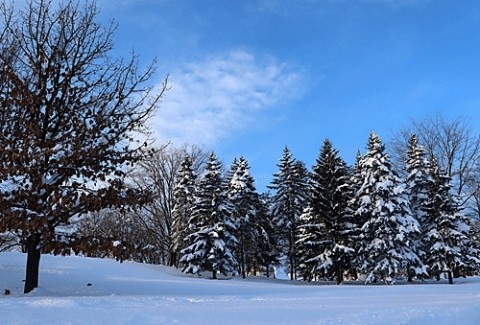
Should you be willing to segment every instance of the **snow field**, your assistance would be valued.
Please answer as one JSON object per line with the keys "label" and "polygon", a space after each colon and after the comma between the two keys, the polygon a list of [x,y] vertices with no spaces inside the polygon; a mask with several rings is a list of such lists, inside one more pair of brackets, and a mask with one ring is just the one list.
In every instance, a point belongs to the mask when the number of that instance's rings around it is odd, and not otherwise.
{"label": "snow field", "polygon": [[17,253],[0,253],[0,290],[9,289],[12,295],[0,295],[0,324],[463,324],[480,324],[480,278],[456,279],[455,285],[440,283],[386,286],[380,285],[346,284],[340,286],[332,285],[306,284],[302,282],[259,278],[212,280],[185,275],[172,268],[134,263],[120,263],[110,260],[68,257],[41,256],[40,287],[27,295],[22,294],[25,255]]}

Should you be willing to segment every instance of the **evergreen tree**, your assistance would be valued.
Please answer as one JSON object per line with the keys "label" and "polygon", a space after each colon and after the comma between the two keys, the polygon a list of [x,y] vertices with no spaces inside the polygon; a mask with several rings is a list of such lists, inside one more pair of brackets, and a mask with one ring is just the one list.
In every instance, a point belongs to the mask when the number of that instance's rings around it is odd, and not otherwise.
{"label": "evergreen tree", "polygon": [[175,187],[173,196],[174,204],[172,211],[172,234],[173,232],[172,241],[172,250],[171,248],[172,255],[171,260],[175,266],[178,266],[178,256],[181,250],[185,248],[185,238],[188,234],[188,223],[191,216],[192,208],[194,202],[196,181],[196,176],[193,170],[192,160],[188,154],[187,154],[182,162],[178,173],[177,182]]}
{"label": "evergreen tree", "polygon": [[203,271],[211,270],[213,279],[217,279],[217,271],[227,276],[228,272],[235,275],[238,263],[233,253],[236,247],[238,242],[234,234],[236,226],[232,219],[232,214],[233,208],[231,202],[228,200],[225,188],[223,185],[221,173],[222,166],[213,152],[210,156],[205,174],[200,178],[197,189],[195,193],[195,198],[189,223],[189,234],[186,238],[190,245],[181,251],[182,256],[180,262],[185,263],[183,271],[187,273],[199,273]]}
{"label": "evergreen tree", "polygon": [[366,220],[361,229],[359,253],[361,263],[359,271],[366,275],[366,282],[373,282],[379,279],[389,282],[407,266],[415,273],[423,273],[423,266],[412,241],[412,236],[420,231],[418,222],[411,215],[410,204],[403,185],[392,169],[389,156],[384,152],[384,145],[376,134],[372,132],[369,137],[367,154],[359,161],[361,176],[363,181],[358,193],[356,194],[357,214],[361,220]]}
{"label": "evergreen tree", "polygon": [[255,253],[257,250],[256,244],[258,235],[256,232],[254,221],[256,214],[258,195],[255,188],[254,181],[250,173],[248,163],[245,158],[242,157],[238,160],[235,159],[231,167],[228,192],[228,196],[234,207],[233,217],[237,226],[236,235],[239,242],[236,256],[239,258],[240,273],[244,279],[246,276],[246,269],[251,264],[254,259]]}
{"label": "evergreen tree", "polygon": [[311,175],[311,194],[308,200],[308,205],[301,218],[304,222],[299,226],[300,230],[298,242],[306,250],[299,253],[300,259],[304,261],[307,271],[318,271],[328,279],[336,278],[337,284],[343,282],[343,272],[349,269],[350,259],[354,252],[349,237],[351,233],[351,223],[349,219],[350,215],[347,210],[348,204],[348,170],[345,162],[341,159],[329,140],[325,140],[322,148]]}
{"label": "evergreen tree", "polygon": [[435,275],[438,280],[441,272],[448,272],[449,284],[453,284],[453,275],[458,269],[467,267],[473,262],[478,263],[478,258],[475,257],[477,251],[473,249],[469,237],[470,228],[468,219],[460,211],[458,203],[450,192],[451,186],[450,177],[441,172],[436,160],[432,163],[433,177],[433,181],[428,194],[430,199],[428,214],[426,218],[425,226],[424,245],[426,249],[426,261],[431,275]]}
{"label": "evergreen tree", "polygon": [[[425,234],[425,224],[428,213],[429,189],[432,185],[432,171],[430,163],[426,158],[426,154],[424,148],[418,143],[418,139],[416,135],[411,135],[408,144],[407,157],[405,165],[405,169],[407,173],[406,180],[406,190],[410,201],[412,216],[419,222],[421,233],[417,233],[414,239],[415,246],[418,247],[418,252],[422,260],[424,260],[425,254],[423,245],[421,240]],[[410,272],[408,278],[409,283],[412,279],[413,273]]]}
{"label": "evergreen tree", "polygon": [[254,224],[256,231],[256,245],[257,249],[255,255],[255,262],[264,268],[266,277],[270,277],[270,268],[279,262],[280,249],[278,246],[278,241],[275,235],[275,228],[273,224],[273,220],[271,210],[271,198],[266,192],[258,197]]}
{"label": "evergreen tree", "polygon": [[308,173],[303,163],[294,159],[289,149],[285,146],[283,155],[278,164],[279,171],[275,174],[272,183],[269,187],[275,191],[273,198],[273,206],[274,224],[278,232],[279,241],[285,246],[284,252],[288,259],[290,266],[290,279],[296,279],[296,236],[297,220],[301,214],[303,209],[306,196],[307,178]]}
{"label": "evergreen tree", "polygon": [[319,263],[318,258],[318,253],[320,249],[321,234],[320,230],[319,217],[314,208],[311,197],[307,197],[307,206],[300,216],[298,221],[297,240],[298,264],[297,271],[304,281],[310,281],[316,278],[318,270],[317,268]]}
{"label": "evergreen tree", "polygon": [[350,200],[347,209],[352,222],[351,226],[350,239],[353,243],[353,247],[356,253],[352,260],[350,271],[350,273],[354,278],[358,278],[358,271],[363,263],[362,258],[358,253],[361,247],[361,242],[362,228],[367,220],[367,215],[358,213],[360,205],[360,201],[358,197],[361,188],[363,184],[363,179],[362,164],[363,156],[360,151],[358,151],[356,157],[354,165],[350,172],[349,184]]}
{"label": "evergreen tree", "polygon": [[424,148],[418,143],[418,139],[416,135],[412,135],[409,140],[408,146],[407,157],[405,168],[407,172],[406,183],[406,187],[409,197],[411,205],[411,210],[413,215],[421,225],[427,215],[428,189],[432,181],[431,170],[429,161],[427,160]]}

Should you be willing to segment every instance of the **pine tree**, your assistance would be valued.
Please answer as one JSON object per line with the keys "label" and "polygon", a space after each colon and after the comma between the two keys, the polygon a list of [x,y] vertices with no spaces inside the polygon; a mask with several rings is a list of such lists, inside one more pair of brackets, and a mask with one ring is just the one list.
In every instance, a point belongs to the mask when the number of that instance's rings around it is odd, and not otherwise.
{"label": "pine tree", "polygon": [[[347,210],[349,198],[348,193],[348,170],[346,164],[338,155],[338,151],[333,149],[330,140],[325,140],[319,156],[311,174],[310,188],[311,194],[308,200],[308,206],[302,216],[303,223],[299,226],[300,230],[298,242],[306,250],[299,253],[301,259],[310,271],[319,272],[328,279],[336,278],[337,284],[343,283],[343,273],[350,268],[350,259],[354,252],[349,238],[351,227],[350,215]],[[309,278],[315,275],[309,274]]]}
{"label": "pine tree", "polygon": [[424,246],[426,250],[426,262],[429,268],[430,274],[439,278],[441,272],[448,272],[449,284],[453,284],[453,274],[460,268],[468,267],[473,262],[478,264],[478,258],[475,257],[477,251],[473,249],[469,237],[470,228],[468,219],[460,211],[458,203],[450,192],[451,188],[450,177],[442,173],[436,161],[432,162],[433,177],[433,181],[428,194],[430,199],[428,213],[425,224]]}
{"label": "pine tree", "polygon": [[183,271],[187,273],[198,273],[208,270],[212,272],[212,278],[217,279],[217,271],[225,275],[229,274],[236,274],[238,263],[236,258],[233,253],[235,251],[238,241],[234,235],[236,226],[232,219],[233,206],[227,197],[225,187],[222,180],[221,172],[222,166],[213,152],[210,156],[205,174],[200,178],[196,192],[195,198],[189,223],[189,234],[185,239],[191,244],[181,251],[182,256],[180,262],[185,263]]}
{"label": "pine tree", "polygon": [[297,262],[296,245],[296,236],[297,220],[301,214],[304,207],[304,203],[306,198],[307,178],[308,173],[303,163],[294,159],[289,149],[285,146],[282,158],[277,165],[279,169],[278,173],[274,174],[274,179],[269,187],[275,191],[273,198],[273,206],[274,224],[278,232],[279,241],[283,244],[286,249],[284,252],[288,259],[290,266],[290,277],[292,280],[296,278],[296,266]]}
{"label": "pine tree", "polygon": [[230,180],[228,186],[228,196],[234,207],[233,217],[237,226],[236,235],[239,242],[236,256],[239,258],[240,272],[245,279],[246,275],[246,271],[253,261],[257,247],[257,235],[254,222],[256,214],[258,195],[256,191],[253,178],[250,174],[249,165],[245,158],[242,157],[238,160],[235,159],[231,167],[230,176]]}
{"label": "pine tree", "polygon": [[178,256],[181,250],[185,248],[185,242],[184,240],[187,235],[188,226],[188,222],[191,216],[192,208],[194,202],[196,181],[196,176],[193,170],[192,161],[188,153],[181,164],[178,174],[177,182],[174,189],[174,205],[172,211],[172,215],[173,219],[172,224],[172,250],[171,248],[172,255],[171,260],[175,266],[178,266]]}
{"label": "pine tree", "polygon": [[376,134],[372,132],[369,137],[367,153],[360,162],[360,169],[363,182],[356,196],[358,210],[355,212],[361,220],[366,220],[361,229],[359,252],[361,264],[359,271],[367,275],[366,282],[373,282],[380,278],[388,283],[407,266],[414,272],[423,273],[423,266],[412,241],[412,236],[420,231],[418,222],[411,216],[410,205],[402,183],[392,169],[389,156],[384,152],[384,145]]}

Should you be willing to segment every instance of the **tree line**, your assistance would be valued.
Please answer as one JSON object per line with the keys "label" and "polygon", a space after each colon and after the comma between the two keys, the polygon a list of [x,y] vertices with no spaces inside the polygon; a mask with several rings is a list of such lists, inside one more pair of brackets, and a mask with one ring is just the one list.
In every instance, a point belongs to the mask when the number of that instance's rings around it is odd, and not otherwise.
{"label": "tree line", "polygon": [[[220,273],[230,275],[265,274],[269,276],[274,268],[287,268],[291,279],[302,279],[308,281],[319,279],[343,282],[344,278],[361,278],[367,282],[383,281],[390,282],[401,276],[411,281],[415,278],[439,278],[441,273],[446,272],[451,282],[453,277],[474,272],[478,269],[478,223],[475,218],[475,209],[466,204],[476,199],[466,200],[459,195],[454,175],[449,175],[440,160],[430,157],[418,135],[412,134],[402,147],[406,150],[396,160],[388,155],[380,138],[373,131],[369,136],[365,155],[358,152],[354,166],[348,166],[328,139],[324,141],[315,164],[310,170],[285,147],[267,193],[258,193],[247,160],[243,157],[234,160],[227,170],[213,152],[209,154],[194,146],[177,149],[168,147],[162,148],[152,160],[143,162],[143,169],[137,170],[132,179],[142,179],[142,185],[135,181],[135,186],[147,187],[156,194],[153,201],[137,211],[127,213],[129,234],[122,238],[127,242],[135,238],[140,239],[133,246],[141,248],[133,258],[139,261],[173,265],[189,273],[211,272],[213,279]],[[115,224],[110,229],[112,235],[125,227]],[[437,122],[456,125],[436,116]],[[90,223],[93,218],[85,218],[81,222]],[[141,235],[133,235],[137,230]],[[147,243],[146,238],[154,240]]]}

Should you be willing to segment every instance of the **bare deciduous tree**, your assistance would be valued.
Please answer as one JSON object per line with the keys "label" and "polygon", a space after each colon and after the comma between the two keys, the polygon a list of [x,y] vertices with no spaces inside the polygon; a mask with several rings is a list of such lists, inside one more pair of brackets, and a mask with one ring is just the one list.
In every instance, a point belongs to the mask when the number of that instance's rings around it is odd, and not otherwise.
{"label": "bare deciduous tree", "polygon": [[420,121],[412,121],[411,126],[401,129],[391,142],[392,152],[399,170],[403,168],[406,156],[408,140],[412,134],[416,134],[420,143],[425,149],[428,158],[431,162],[435,158],[438,163],[448,176],[452,178],[452,183],[455,194],[461,201],[461,206],[469,210],[469,214],[474,215],[478,218],[480,215],[480,171],[479,167],[480,151],[480,136],[472,131],[466,119],[461,117],[451,120],[446,120],[442,115],[438,114]]}
{"label": "bare deciduous tree", "polygon": [[172,232],[173,219],[172,212],[174,203],[173,196],[179,168],[186,154],[192,159],[193,168],[197,174],[204,168],[204,164],[208,158],[208,154],[203,151],[198,146],[185,146],[178,148],[168,145],[159,149],[149,158],[141,162],[138,168],[130,175],[132,180],[137,188],[148,190],[152,195],[152,201],[141,208],[133,212],[135,220],[143,229],[144,233],[150,240],[158,255],[157,259],[154,263],[174,265],[175,262],[172,257]]}
{"label": "bare deciduous tree", "polygon": [[[27,262],[25,292],[29,292],[38,286],[38,271],[41,251],[63,253],[69,246],[69,233],[63,231],[73,217],[91,211],[97,211],[103,208],[123,206],[138,202],[138,192],[127,188],[124,179],[126,172],[149,153],[147,142],[141,145],[135,142],[134,133],[145,131],[145,122],[153,114],[166,87],[166,81],[158,91],[148,84],[155,70],[154,63],[143,72],[139,72],[136,55],[126,60],[111,57],[114,24],[105,28],[96,22],[97,11],[95,1],[79,2],[71,0],[58,4],[51,0],[30,0],[24,9],[17,12],[3,2],[0,14],[0,125],[2,131],[0,137],[0,233],[11,231],[26,239]],[[85,242],[77,238],[75,242],[80,244]]]}

